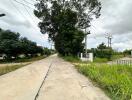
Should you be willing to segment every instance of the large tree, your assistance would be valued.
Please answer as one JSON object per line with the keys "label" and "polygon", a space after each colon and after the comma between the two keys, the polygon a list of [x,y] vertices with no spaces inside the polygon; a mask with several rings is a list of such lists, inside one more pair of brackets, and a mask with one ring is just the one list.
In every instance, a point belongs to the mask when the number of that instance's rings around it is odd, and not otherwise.
{"label": "large tree", "polygon": [[19,33],[15,33],[10,31],[9,30],[5,31],[1,29],[0,34],[0,53],[2,54],[6,54],[6,55],[9,60],[12,56],[17,57],[20,53],[21,50],[19,40],[19,35],[20,37]]}
{"label": "large tree", "polygon": [[[43,34],[47,33],[49,35],[49,39],[51,39],[54,43],[55,41],[55,46],[57,50],[57,51],[61,51],[59,53],[65,52],[64,53],[71,51],[70,53],[74,52],[74,48],[77,48],[74,53],[79,52],[80,47],[82,47],[82,44],[81,44],[83,39],[82,38],[84,38],[84,34],[81,30],[81,29],[85,29],[89,27],[90,27],[90,22],[94,17],[98,18],[100,16],[101,4],[98,0],[36,0],[39,2],[36,4],[37,10],[34,11],[34,13],[41,21],[39,24],[40,29]],[[80,45],[74,45],[75,46],[72,50],[71,48],[73,45],[73,43],[76,44],[80,44]],[[77,42],[80,37],[81,39],[79,40],[81,41]],[[73,35],[77,35],[77,36],[73,36]],[[77,34],[80,33],[80,35]],[[77,37],[77,39],[75,38]],[[62,45],[59,45],[60,44]],[[64,50],[61,50],[62,49]]]}

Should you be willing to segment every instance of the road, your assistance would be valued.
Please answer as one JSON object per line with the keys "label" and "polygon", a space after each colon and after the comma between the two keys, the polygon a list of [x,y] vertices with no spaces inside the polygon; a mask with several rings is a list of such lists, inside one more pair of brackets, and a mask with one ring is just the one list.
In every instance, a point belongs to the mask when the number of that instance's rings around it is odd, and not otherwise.
{"label": "road", "polygon": [[73,65],[68,62],[65,61],[55,55],[54,55],[47,58],[33,63],[15,71],[2,76],[0,76],[0,100],[110,100],[100,89],[96,87],[85,77],[77,72]]}

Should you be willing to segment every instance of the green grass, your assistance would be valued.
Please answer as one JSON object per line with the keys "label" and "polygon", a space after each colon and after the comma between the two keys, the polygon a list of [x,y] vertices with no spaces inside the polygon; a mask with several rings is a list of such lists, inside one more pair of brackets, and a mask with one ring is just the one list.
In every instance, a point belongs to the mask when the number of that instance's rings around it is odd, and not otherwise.
{"label": "green grass", "polygon": [[94,58],[94,62],[99,63],[104,63],[108,62],[108,59],[106,58]]}
{"label": "green grass", "polygon": [[111,59],[114,60],[119,59],[124,57],[124,55],[113,55]]}
{"label": "green grass", "polygon": [[95,58],[94,57],[94,62],[97,63],[108,63],[106,62],[111,61],[122,58],[125,56],[123,55],[112,55],[111,60],[109,60],[106,58],[97,58],[99,57]]}
{"label": "green grass", "polygon": [[13,71],[25,66],[29,64],[22,64],[20,65],[16,65],[10,66],[0,67],[0,75],[2,75]]}
{"label": "green grass", "polygon": [[112,99],[113,100],[132,100],[132,67],[126,66],[113,65],[111,66],[112,65],[100,64],[101,65],[94,64],[90,64],[88,65],[82,65],[82,66],[80,65],[76,66],[80,73],[81,73],[88,77],[95,83],[105,91]]}
{"label": "green grass", "polygon": [[78,57],[68,56],[62,56],[64,57],[61,56],[63,59],[67,61],[76,63],[77,62],[81,62],[81,61]]}
{"label": "green grass", "polygon": [[45,56],[37,56],[39,57],[26,58],[13,59],[9,61],[10,60],[0,60],[0,64],[9,63],[15,63],[26,62],[30,62],[40,60],[45,58]]}

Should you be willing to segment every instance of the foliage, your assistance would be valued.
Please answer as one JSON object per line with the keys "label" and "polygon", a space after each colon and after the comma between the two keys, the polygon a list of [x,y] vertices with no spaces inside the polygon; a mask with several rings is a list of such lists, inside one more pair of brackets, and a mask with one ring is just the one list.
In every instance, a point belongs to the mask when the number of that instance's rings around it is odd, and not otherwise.
{"label": "foliage", "polygon": [[123,51],[124,56],[127,55],[131,55],[131,52],[132,50],[127,50],[127,49]]}
{"label": "foliage", "polygon": [[43,54],[48,56],[48,55],[52,54],[52,50],[48,49],[49,48],[44,48],[43,53]]}
{"label": "foliage", "polygon": [[77,62],[81,62],[79,58],[74,56],[63,56],[63,59],[70,62],[75,62],[73,63]]}
{"label": "foliage", "polygon": [[92,80],[95,82],[111,96],[113,100],[131,100],[132,94],[132,67],[127,66],[123,65],[124,66],[118,65],[113,65],[99,64],[101,65],[93,64],[89,64],[87,65],[77,66],[78,70],[83,74],[87,76]]}
{"label": "foliage", "polygon": [[38,46],[37,45],[36,43],[31,41],[26,38],[21,38],[20,40],[21,46],[21,50],[23,54],[26,54],[24,55],[28,57],[31,56],[36,56],[38,53],[43,54],[43,48]]}
{"label": "foliage", "polygon": [[18,58],[20,54],[21,55],[24,54],[26,56],[34,56],[38,54],[38,53],[43,54],[43,48],[38,46],[37,45],[36,43],[31,41],[26,38],[20,38],[20,34],[18,33],[12,32],[8,30],[6,31],[1,29],[0,32],[0,54],[2,55],[4,54],[6,59]]}
{"label": "foliage", "polygon": [[94,62],[99,63],[104,63],[108,62],[108,59],[106,58],[99,58],[97,56],[94,60]]}
{"label": "foliage", "polygon": [[84,29],[90,27],[90,22],[93,18],[93,16],[99,17],[100,15],[101,5],[99,1],[97,0],[57,0],[39,0],[37,4],[36,3],[37,10],[34,11],[34,13],[41,21],[39,24],[40,29],[43,34],[47,33],[49,35],[49,39],[55,42],[55,47],[58,52],[63,55],[76,55],[77,53],[82,51],[83,47],[83,46],[82,42],[84,38],[84,33],[79,29]]}
{"label": "foliage", "polygon": [[108,47],[103,43],[101,43],[98,47],[94,49],[93,47],[92,52],[93,52],[95,57],[100,58],[107,58],[109,61],[111,59],[113,52],[112,48]]}

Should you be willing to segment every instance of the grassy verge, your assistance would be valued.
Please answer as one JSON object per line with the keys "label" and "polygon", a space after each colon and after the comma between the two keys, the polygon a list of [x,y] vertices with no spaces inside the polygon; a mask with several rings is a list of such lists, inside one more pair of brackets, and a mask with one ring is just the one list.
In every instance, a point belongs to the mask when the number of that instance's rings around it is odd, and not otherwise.
{"label": "grassy verge", "polygon": [[[44,56],[40,56],[38,57],[28,58],[24,58],[18,59],[11,61],[0,60],[0,64],[5,64],[16,63],[20,63],[22,64],[14,65],[6,66],[0,67],[0,75],[2,75],[10,72],[16,70],[29,64],[31,63],[30,62],[31,62],[43,59],[46,57]],[[25,62],[29,62],[29,63],[23,63]]]}
{"label": "grassy verge", "polygon": [[78,64],[77,68],[79,71],[81,73],[88,77],[106,92],[112,99],[113,100],[132,100],[132,67],[125,66],[113,65],[112,66],[104,64],[99,65],[93,64],[88,64],[90,65],[85,65],[81,66],[81,65],[79,66]]}
{"label": "grassy verge", "polygon": [[104,63],[108,62],[108,59],[106,58],[94,58],[94,62],[99,63]]}
{"label": "grassy verge", "polygon": [[112,55],[111,60],[109,60],[106,58],[97,58],[99,57],[95,58],[94,57],[94,62],[97,63],[107,63],[109,61],[113,61],[124,57],[124,55]]}
{"label": "grassy verge", "polygon": [[0,75],[2,75],[10,72],[18,69],[27,65],[29,64],[19,64],[21,65],[16,65],[10,66],[0,67]]}
{"label": "grassy verge", "polygon": [[0,60],[0,64],[9,63],[15,63],[26,62],[30,62],[40,60],[45,58],[47,56],[37,56],[39,57],[26,58],[21,58],[8,61],[10,60]]}
{"label": "grassy verge", "polygon": [[61,57],[65,60],[73,63],[78,63],[82,61],[77,57],[69,56],[68,56],[59,56]]}
{"label": "grassy verge", "polygon": [[111,59],[114,60],[119,59],[124,57],[124,55],[113,55]]}

